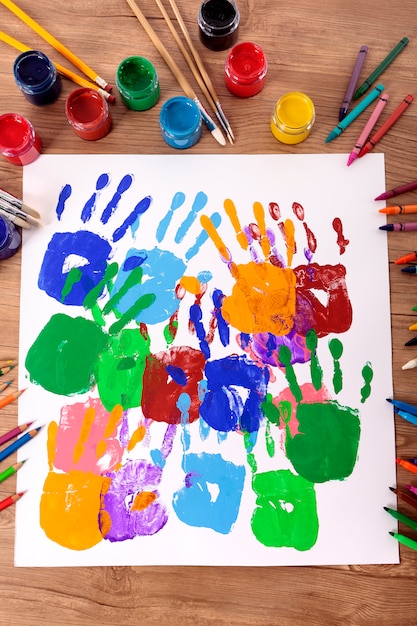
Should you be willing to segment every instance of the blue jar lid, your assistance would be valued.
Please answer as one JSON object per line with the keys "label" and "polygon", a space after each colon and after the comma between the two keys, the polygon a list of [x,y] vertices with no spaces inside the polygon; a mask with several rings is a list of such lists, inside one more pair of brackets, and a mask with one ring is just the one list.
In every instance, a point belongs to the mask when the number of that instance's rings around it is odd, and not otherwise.
{"label": "blue jar lid", "polygon": [[202,123],[200,111],[195,102],[186,96],[176,96],[165,102],[160,111],[160,126],[163,138],[171,146],[178,149],[186,149],[196,144],[201,137],[202,127]]}
{"label": "blue jar lid", "polygon": [[46,55],[41,52],[34,50],[29,50],[20,54],[16,59],[14,63],[14,75],[17,85],[25,92],[31,94],[39,94],[50,88],[56,79],[57,75],[56,68]]}
{"label": "blue jar lid", "polygon": [[8,225],[6,221],[3,217],[0,216],[0,249],[4,248],[8,244],[9,236],[10,233]]}

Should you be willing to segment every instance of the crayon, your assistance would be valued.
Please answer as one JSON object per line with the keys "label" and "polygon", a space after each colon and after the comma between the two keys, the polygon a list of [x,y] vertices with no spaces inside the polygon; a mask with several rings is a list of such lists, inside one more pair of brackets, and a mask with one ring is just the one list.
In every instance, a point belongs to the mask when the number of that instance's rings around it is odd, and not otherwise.
{"label": "crayon", "polygon": [[381,94],[385,87],[381,84],[378,84],[369,95],[365,97],[355,108],[351,110],[337,126],[330,132],[325,141],[326,144],[331,141],[340,135],[347,127]]}
{"label": "crayon", "polygon": [[382,125],[366,143],[360,151],[358,157],[360,158],[372,150],[374,146],[378,143],[405,112],[408,107],[414,100],[414,95],[408,94],[386,120]]}
{"label": "crayon", "polygon": [[412,205],[401,205],[386,207],[379,209],[380,213],[391,215],[402,214],[408,214],[417,213],[417,205],[416,204]]}
{"label": "crayon", "polygon": [[368,46],[362,45],[358,53],[352,73],[346,91],[341,107],[339,111],[339,121],[341,121],[346,115],[348,111],[353,95],[356,85],[368,51]]}
{"label": "crayon", "polygon": [[353,96],[354,101],[355,100],[361,97],[370,87],[375,80],[383,73],[396,57],[404,48],[409,42],[408,38],[404,36],[400,41],[390,52],[383,60],[360,86],[357,90]]}
{"label": "crayon", "polygon": [[348,158],[347,165],[350,166],[352,162],[358,158],[360,151],[368,138],[381,114],[385,106],[389,99],[389,94],[382,94],[374,109],[369,118],[357,140],[355,145]]}
{"label": "crayon", "polygon": [[377,201],[389,199],[398,195],[417,189],[417,180],[409,183],[399,186],[388,191],[382,193],[374,199]]}
{"label": "crayon", "polygon": [[417,222],[405,222],[401,223],[397,223],[387,224],[379,227],[380,230],[384,230],[390,232],[409,232],[417,230]]}

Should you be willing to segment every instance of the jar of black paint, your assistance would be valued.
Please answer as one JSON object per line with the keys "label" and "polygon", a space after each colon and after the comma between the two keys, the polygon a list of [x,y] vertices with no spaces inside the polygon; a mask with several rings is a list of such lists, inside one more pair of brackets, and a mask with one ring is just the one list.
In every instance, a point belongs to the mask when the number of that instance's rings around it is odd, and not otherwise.
{"label": "jar of black paint", "polygon": [[206,0],[201,3],[198,16],[198,22],[201,42],[208,48],[215,51],[225,50],[232,47],[236,42],[238,34],[238,28],[240,20],[240,14],[237,6],[234,0]]}

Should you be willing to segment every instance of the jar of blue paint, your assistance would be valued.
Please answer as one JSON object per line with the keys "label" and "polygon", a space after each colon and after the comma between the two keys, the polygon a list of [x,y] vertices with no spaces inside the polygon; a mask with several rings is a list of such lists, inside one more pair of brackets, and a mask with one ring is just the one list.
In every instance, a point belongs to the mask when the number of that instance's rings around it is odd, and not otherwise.
{"label": "jar of blue paint", "polygon": [[0,216],[0,260],[6,259],[10,257],[17,252],[21,243],[21,237],[18,231],[12,222],[5,217]]}
{"label": "jar of blue paint", "polygon": [[197,143],[201,136],[202,128],[202,121],[200,111],[198,107],[194,101],[185,96],[176,96],[166,101],[161,109],[159,118],[162,137],[168,145],[177,149],[186,149],[191,147]]}
{"label": "jar of blue paint", "polygon": [[29,50],[22,53],[17,57],[14,63],[14,76],[16,84],[24,95],[32,104],[39,105],[44,105],[49,104],[55,101],[61,93],[62,85],[61,78],[54,65],[47,56],[41,52],[33,50]]}

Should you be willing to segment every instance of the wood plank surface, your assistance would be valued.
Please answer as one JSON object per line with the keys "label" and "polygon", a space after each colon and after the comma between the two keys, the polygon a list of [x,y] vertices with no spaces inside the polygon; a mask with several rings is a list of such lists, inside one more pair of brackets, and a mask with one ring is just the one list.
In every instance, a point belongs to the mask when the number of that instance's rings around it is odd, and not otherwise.
{"label": "wood plank surface", "polygon": [[[108,567],[39,569],[13,568],[14,508],[9,508],[0,515],[0,623],[8,626],[113,625],[270,625],[417,625],[417,552],[401,547],[401,565],[377,566],[251,568],[159,567]],[[407,36],[411,42],[381,79],[394,104],[410,92],[417,96],[417,6],[414,0],[351,0],[279,2],[268,0],[237,0],[241,14],[239,41],[254,41],[261,45],[268,59],[268,77],[263,91],[252,99],[237,99],[227,91],[222,77],[226,52],[211,52],[199,43],[197,22],[199,0],[178,0],[178,5],[213,80],[236,137],[234,146],[219,147],[207,131],[190,153],[288,153],[350,153],[362,125],[327,145],[324,139],[337,122],[337,116],[359,46],[369,45],[367,68],[375,67],[402,37]],[[174,152],[162,141],[158,118],[161,103],[182,92],[124,0],[19,0],[17,4],[114,86],[117,66],[123,58],[138,53],[155,63],[161,83],[161,101],[154,109],[139,113],[126,110],[119,98],[112,108],[113,130],[103,140],[87,143],[75,136],[64,115],[65,98],[76,86],[65,79],[60,99],[46,107],[36,107],[25,100],[14,83],[12,67],[17,52],[0,41],[0,113],[17,111],[30,119],[41,136],[45,154],[78,153],[168,154]],[[394,396],[417,404],[417,370],[402,372],[401,365],[417,354],[417,350],[403,345],[412,335],[407,326],[417,321],[417,313],[411,310],[417,303],[417,276],[405,276],[393,262],[398,256],[417,249],[417,233],[388,235],[391,287],[392,332]],[[417,178],[417,106],[415,102],[374,150],[385,153],[387,190]],[[296,146],[280,145],[270,133],[269,123],[273,105],[281,94],[294,90],[305,91],[316,106],[316,123],[308,140]],[[18,357],[19,329],[20,252],[7,261],[0,262],[0,358]],[[72,70],[72,66],[0,3],[0,29]],[[193,80],[153,0],[140,0],[139,5],[185,74]],[[411,424],[396,422],[398,456],[417,455],[417,432]],[[22,170],[0,158],[0,186],[19,196],[22,191]],[[17,407],[13,405],[1,410],[0,435],[13,427],[17,420]],[[416,203],[416,191],[400,196],[403,204]],[[13,481],[0,485],[0,499],[12,491]],[[410,478],[403,469],[398,469],[398,484],[403,486]],[[412,514],[406,504],[400,507],[405,513]]]}

